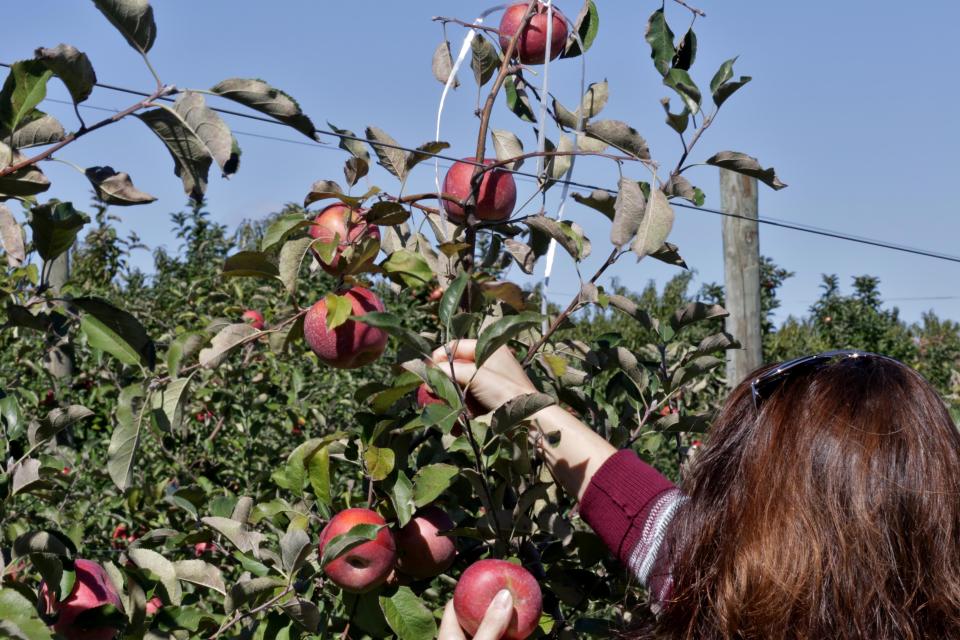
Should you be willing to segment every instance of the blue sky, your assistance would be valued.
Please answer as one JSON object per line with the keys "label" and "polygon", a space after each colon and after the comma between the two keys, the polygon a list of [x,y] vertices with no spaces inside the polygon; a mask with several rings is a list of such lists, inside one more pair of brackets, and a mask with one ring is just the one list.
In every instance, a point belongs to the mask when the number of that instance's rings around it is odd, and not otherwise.
{"label": "blue sky", "polygon": [[[960,124],[943,106],[956,102],[960,89],[952,82],[960,57],[954,42],[960,4],[944,0],[911,5],[851,0],[843,2],[693,1],[708,14],[695,24],[701,47],[691,74],[704,90],[721,61],[739,54],[735,71],[755,79],[728,101],[691,156],[698,162],[723,149],[747,152],[776,169],[789,188],[776,192],[761,187],[760,214],[953,254],[960,229],[956,200],[949,187],[956,179]],[[319,128],[327,122],[360,132],[368,125],[378,125],[403,144],[416,145],[431,138],[441,87],[430,74],[430,57],[442,34],[434,14],[470,19],[488,7],[486,3],[431,0],[404,3],[363,0],[342,3],[290,0],[270,3],[205,0],[201,2],[153,2],[159,33],[150,58],[164,80],[180,87],[206,88],[227,77],[260,77],[295,96]],[[802,314],[817,296],[821,273],[837,273],[846,288],[852,276],[866,273],[880,277],[884,296],[910,320],[931,308],[944,317],[960,318],[959,265],[763,226],[760,251],[797,274],[782,290],[783,313]],[[291,129],[227,117],[244,151],[239,174],[229,182],[212,175],[207,199],[216,219],[232,226],[245,218],[258,218],[290,201],[301,201],[313,180],[341,177],[344,155],[330,138],[330,149],[251,137],[247,133],[307,141]],[[587,82],[609,80],[611,99],[601,117],[627,120],[647,138],[654,157],[665,169],[674,165],[681,145],[664,122],[659,98],[670,95],[652,66],[643,33],[647,17],[660,3],[599,0],[600,36],[587,56]],[[89,54],[101,82],[150,90],[152,81],[141,60],[88,1],[37,0],[5,6],[6,29],[0,48],[0,62],[29,57],[35,47],[67,42]],[[108,164],[130,173],[138,187],[159,197],[154,205],[115,210],[149,245],[176,248],[167,213],[184,207],[185,197],[165,150],[140,121],[130,119],[96,132],[64,150],[61,157],[81,166]],[[672,238],[701,282],[722,280],[720,221],[715,215],[678,209]],[[468,69],[445,111],[442,135],[455,155],[470,155],[475,144],[477,91]],[[82,176],[59,162],[42,166],[55,185],[47,195],[86,206],[90,187]],[[606,252],[609,223],[597,213],[571,202],[566,212],[594,239],[595,255],[582,270],[588,275]],[[668,278],[676,270],[649,259],[637,264],[627,256],[610,273],[632,288]],[[565,61],[550,68],[551,91],[570,107],[578,100],[580,63]],[[617,174],[612,163],[594,160],[578,162],[575,180],[614,187]],[[501,99],[494,113],[493,126],[518,132],[528,150],[535,147],[532,129],[507,111]],[[561,251],[551,289],[559,295],[577,291],[576,271]],[[717,170],[703,166],[686,174],[707,193],[707,206],[719,206]],[[131,103],[128,97],[97,88],[87,104],[119,109]],[[431,189],[433,165],[424,164],[410,177],[408,192]],[[667,18],[677,34],[686,29],[690,13],[668,1]],[[51,103],[44,107],[73,129],[76,122],[69,107]],[[370,175],[373,183],[395,189],[393,178],[377,167]],[[456,51],[466,30],[452,25],[447,30]],[[575,16],[580,0],[556,0],[557,6]],[[66,90],[54,80],[48,96],[67,100]],[[644,179],[644,169],[629,165],[627,175]],[[547,206],[555,208],[560,189],[554,188]],[[84,110],[88,123],[106,114]],[[533,185],[519,181],[522,201]]]}

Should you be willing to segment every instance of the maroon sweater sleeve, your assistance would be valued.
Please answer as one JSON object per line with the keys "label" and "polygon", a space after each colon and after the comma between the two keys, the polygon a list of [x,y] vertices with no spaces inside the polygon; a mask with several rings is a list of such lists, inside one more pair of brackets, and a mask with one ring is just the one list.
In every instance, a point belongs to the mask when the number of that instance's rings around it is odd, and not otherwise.
{"label": "maroon sweater sleeve", "polygon": [[626,565],[630,565],[630,555],[636,546],[652,509],[660,495],[675,488],[673,483],[639,458],[635,453],[629,450],[621,450],[609,458],[594,475],[585,493],[580,506],[580,514],[618,558]]}

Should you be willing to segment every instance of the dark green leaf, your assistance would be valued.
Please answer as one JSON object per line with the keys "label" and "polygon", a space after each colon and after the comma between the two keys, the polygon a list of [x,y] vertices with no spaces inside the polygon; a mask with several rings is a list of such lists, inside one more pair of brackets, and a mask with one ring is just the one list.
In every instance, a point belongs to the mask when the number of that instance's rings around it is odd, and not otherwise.
{"label": "dark green leaf", "polygon": [[148,571],[155,575],[163,586],[173,606],[179,606],[182,595],[181,587],[177,579],[177,574],[173,564],[157,552],[140,547],[132,547],[127,552],[128,557],[137,567]]}
{"label": "dark green leaf", "polygon": [[476,82],[480,86],[485,85],[491,78],[501,63],[500,57],[497,50],[489,40],[478,33],[471,43],[472,50],[471,69],[473,70]]}
{"label": "dark green leaf", "polygon": [[394,469],[395,461],[395,453],[392,449],[385,447],[378,447],[370,444],[364,451],[364,461],[367,473],[373,481],[381,481],[387,478]]}
{"label": "dark green leaf", "polygon": [[725,317],[730,314],[720,305],[712,305],[701,302],[693,302],[677,310],[671,319],[670,323],[674,330],[678,331],[684,327],[708,319]]}
{"label": "dark green leaf", "polygon": [[645,38],[651,48],[651,58],[657,71],[665,77],[669,71],[671,63],[676,53],[673,42],[674,36],[666,21],[664,10],[662,7],[652,14],[648,20],[645,34]]}
{"label": "dark green leaf", "polygon": [[[497,129],[492,129],[491,133],[497,160],[502,161],[517,157],[523,154],[523,148],[522,143],[516,135],[509,131]],[[523,162],[522,160],[518,160],[503,166],[509,169],[515,170],[519,169]]]}
{"label": "dark green leaf", "polygon": [[307,227],[310,223],[301,213],[290,213],[278,217],[273,221],[267,229],[261,242],[261,251],[268,251],[278,244],[284,241],[291,233],[300,228]]}
{"label": "dark green leaf", "polygon": [[591,254],[591,244],[588,238],[584,235],[581,227],[576,223],[569,221],[560,221],[541,215],[529,217],[523,220],[523,224],[555,240],[577,261],[583,260]]}
{"label": "dark green leaf", "polygon": [[610,305],[635,319],[644,327],[655,332],[658,328],[658,324],[656,320],[652,318],[646,310],[640,309],[636,303],[628,298],[615,294],[608,297]]}
{"label": "dark green leaf", "polygon": [[678,114],[671,113],[670,108],[670,98],[662,98],[661,102],[666,115],[666,123],[678,133],[682,134],[687,129],[689,122],[689,111],[686,107]]}
{"label": "dark green leaf", "polygon": [[33,603],[18,591],[12,588],[2,588],[0,592],[0,636],[23,640],[49,640],[53,638],[50,630],[44,622],[39,619],[37,610]]}
{"label": "dark green leaf", "polygon": [[128,206],[151,203],[157,198],[135,188],[129,175],[124,172],[117,172],[110,166],[96,166],[85,169],[85,174],[93,186],[99,199],[104,203],[119,206]]}
{"label": "dark green leaf", "polygon": [[286,241],[282,247],[279,256],[279,278],[286,288],[287,292],[292,295],[296,293],[298,280],[302,262],[310,246],[315,242],[314,238],[307,236]]}
{"label": "dark green leaf", "polygon": [[86,54],[67,44],[61,44],[52,48],[38,48],[35,52],[35,56],[65,84],[75,104],[82,102],[89,97],[97,80],[95,72]]}
{"label": "dark green leaf", "polygon": [[491,422],[491,427],[495,432],[502,433],[508,430],[532,416],[539,411],[556,403],[555,399],[545,393],[528,393],[514,397],[495,410]]}
{"label": "dark green leaf", "polygon": [[401,249],[394,252],[380,265],[393,279],[410,287],[419,287],[433,280],[433,272],[423,257],[406,249]]}
{"label": "dark green leaf", "polygon": [[249,324],[245,322],[226,325],[212,339],[209,347],[202,349],[199,353],[198,361],[203,368],[214,368],[220,365],[233,350],[246,342],[250,337],[260,332]]}
{"label": "dark green leaf", "polygon": [[81,326],[92,347],[106,351],[127,365],[141,364],[151,369],[155,366],[156,358],[155,346],[141,323],[131,314],[110,304],[104,300],[91,297],[75,298],[70,302],[85,312],[81,319]]}
{"label": "dark green leaf", "polygon": [[756,178],[774,190],[778,190],[787,186],[777,176],[774,168],[763,169],[757,159],[743,153],[730,151],[722,151],[709,158],[705,163]]}
{"label": "dark green leaf", "polygon": [[156,26],[154,21],[152,8],[147,0],[94,0],[94,4],[121,33],[131,47],[142,53],[146,53],[151,49],[156,37]]}
{"label": "dark green leaf", "polygon": [[439,304],[438,315],[441,324],[449,333],[450,322],[453,316],[459,309],[462,297],[469,281],[469,274],[465,272],[461,272],[450,284],[444,292]]}
{"label": "dark green leaf", "polygon": [[51,144],[61,141],[66,134],[62,125],[57,119],[41,111],[34,109],[20,122],[18,127],[11,137],[10,132],[0,125],[0,139],[10,143],[15,149],[22,149]]}
{"label": "dark green leaf", "polygon": [[402,470],[397,472],[393,485],[390,490],[390,495],[397,517],[397,524],[400,528],[404,526],[411,520],[415,510],[414,497],[414,488],[410,480]]}
{"label": "dark green leaf", "polygon": [[261,252],[253,251],[242,251],[226,258],[222,271],[224,276],[255,277],[271,279],[279,278],[279,270],[269,256]]}
{"label": "dark green leaf", "polygon": [[398,143],[384,131],[376,127],[370,126],[365,131],[368,142],[379,159],[378,163],[388,171],[402,181],[406,179],[407,167],[407,153],[400,149]]}
{"label": "dark green leaf", "polygon": [[42,420],[31,423],[28,432],[28,440],[32,446],[52,438],[65,429],[70,427],[77,422],[94,415],[93,411],[81,405],[74,404],[67,407],[54,409]]}
{"label": "dark green leaf", "polygon": [[436,621],[432,613],[414,593],[409,587],[402,586],[391,597],[380,596],[381,607],[390,627],[396,633],[398,640],[432,640],[437,637],[437,628]]}
{"label": "dark green leaf", "polygon": [[597,189],[586,195],[574,192],[570,194],[576,202],[594,209],[600,212],[609,219],[613,220],[616,212],[616,195],[604,189]]}
{"label": "dark green leaf", "polygon": [[366,161],[368,165],[370,161],[370,156],[363,141],[359,140],[354,132],[346,129],[342,129],[335,126],[328,122],[327,124],[334,133],[341,134],[338,138],[339,142],[338,146],[343,150],[347,151],[357,158]]}
{"label": "dark green leaf", "polygon": [[52,201],[46,204],[34,206],[30,212],[29,224],[33,232],[33,244],[41,258],[47,261],[51,261],[69,249],[73,244],[78,233],[89,220],[88,216],[74,209],[71,203]]}
{"label": "dark green leaf", "polygon": [[650,152],[645,140],[635,129],[622,121],[612,120],[601,120],[587,124],[585,130],[588,136],[602,141],[622,151],[639,159],[650,160]]}
{"label": "dark green leaf", "polygon": [[282,563],[287,575],[292,576],[296,574],[306,561],[308,556],[313,550],[311,543],[310,537],[304,530],[297,528],[290,528],[281,539],[280,543],[282,558]]}
{"label": "dark green leaf", "polygon": [[409,329],[403,327],[398,316],[387,312],[369,312],[358,318],[356,320],[372,326],[380,328],[416,350],[421,354],[428,355],[433,351],[429,342],[421,336]]}
{"label": "dark green leaf", "polygon": [[345,533],[335,536],[327,542],[323,548],[320,564],[321,569],[325,567],[330,563],[343,555],[353,548],[370,541],[375,540],[380,530],[387,525],[359,524],[354,526]]}
{"label": "dark green leaf", "polygon": [[697,37],[691,27],[686,33],[677,48],[671,63],[671,67],[689,71],[695,60],[697,51]]}
{"label": "dark green leaf", "polygon": [[540,325],[543,319],[539,313],[529,312],[524,312],[519,314],[498,319],[492,323],[480,333],[476,347],[475,360],[478,367],[499,348],[524,331]]}
{"label": "dark green leaf", "polygon": [[144,390],[140,384],[132,384],[121,391],[117,402],[116,421],[107,452],[107,470],[114,483],[121,491],[125,491],[132,483],[134,458],[140,443],[141,431],[145,425],[146,409],[148,398],[144,399]]}
{"label": "dark green leaf", "polygon": [[190,560],[181,560],[173,563],[177,579],[209,588],[223,595],[226,595],[226,589],[221,572],[217,567],[202,560],[196,559]]}
{"label": "dark green leaf", "polygon": [[35,107],[46,97],[46,85],[52,73],[43,62],[36,60],[26,60],[15,62],[11,67],[9,73],[0,92],[0,126],[7,131],[13,131],[33,112]]}
{"label": "dark green leaf", "polygon": [[684,269],[688,269],[686,262],[679,253],[677,246],[669,242],[664,242],[661,248],[649,254],[650,257],[671,265],[680,267]]}
{"label": "dark green leaf", "polygon": [[414,150],[407,154],[405,163],[406,171],[408,172],[419,163],[432,158],[433,156],[450,147],[449,143],[442,141],[430,141],[420,145]]}
{"label": "dark green leaf", "polygon": [[421,467],[414,476],[413,481],[414,488],[413,493],[414,504],[419,508],[433,503],[453,482],[459,474],[459,467],[448,464],[438,463]]}
{"label": "dark green leaf", "polygon": [[688,110],[693,114],[698,113],[702,97],[699,89],[686,70],[674,68],[669,70],[663,79],[663,83],[675,91],[683,100]]}
{"label": "dark green leaf", "polygon": [[401,224],[410,218],[410,212],[402,205],[396,202],[386,201],[376,202],[365,214],[364,218],[368,223],[378,225],[396,225]]}
{"label": "dark green leaf", "polygon": [[173,109],[163,106],[148,111],[134,114],[150,128],[164,144],[174,161],[174,172],[182,181],[185,193],[196,202],[202,200],[206,190],[209,170],[213,160],[207,145],[197,134],[178,109],[188,106],[179,100]]}
{"label": "dark green leaf", "polygon": [[526,85],[520,77],[513,75],[508,75],[504,83],[505,98],[509,109],[522,120],[529,122],[536,122],[537,118],[533,111],[533,107],[525,89]]}
{"label": "dark green leaf", "polygon": [[[578,56],[591,47],[597,35],[599,27],[599,18],[596,5],[593,0],[586,0],[574,23],[574,28],[569,35],[561,58],[569,58]],[[579,41],[574,33],[579,37]]]}
{"label": "dark green leaf", "polygon": [[[0,177],[0,201],[16,196],[22,197],[36,195],[49,189],[51,183],[41,171],[33,165],[29,165]],[[4,143],[0,141],[0,169],[23,161],[24,157],[19,152],[14,152]]]}
{"label": "dark green leaf", "polygon": [[261,112],[302,133],[311,139],[315,139],[316,130],[309,117],[304,114],[296,100],[284,92],[259,79],[232,78],[222,81],[213,87],[211,91],[223,97],[239,103],[251,109]]}

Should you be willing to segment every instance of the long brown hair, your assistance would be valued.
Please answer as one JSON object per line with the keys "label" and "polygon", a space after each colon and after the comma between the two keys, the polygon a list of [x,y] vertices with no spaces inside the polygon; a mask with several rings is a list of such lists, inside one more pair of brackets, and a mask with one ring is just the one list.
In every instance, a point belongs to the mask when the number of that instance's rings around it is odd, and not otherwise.
{"label": "long brown hair", "polygon": [[789,376],[756,410],[748,381],[733,391],[683,486],[690,499],[678,513],[670,534],[673,590],[654,627],[642,633],[642,637],[697,639],[868,638],[872,640],[960,638],[960,433],[934,389],[909,367],[883,357],[843,358],[822,367]]}

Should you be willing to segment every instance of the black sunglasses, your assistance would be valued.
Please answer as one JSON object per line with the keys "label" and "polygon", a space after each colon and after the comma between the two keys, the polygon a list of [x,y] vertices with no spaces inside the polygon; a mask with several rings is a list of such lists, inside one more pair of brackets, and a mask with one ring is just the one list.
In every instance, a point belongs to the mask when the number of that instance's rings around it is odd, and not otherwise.
{"label": "black sunglasses", "polygon": [[767,399],[775,388],[793,374],[818,368],[838,359],[845,358],[878,358],[898,362],[892,358],[869,352],[854,350],[834,350],[800,357],[782,363],[760,375],[751,382],[751,388],[754,405],[758,410],[763,400]]}

